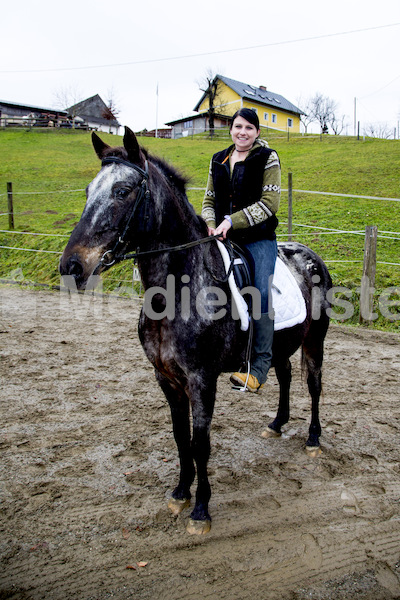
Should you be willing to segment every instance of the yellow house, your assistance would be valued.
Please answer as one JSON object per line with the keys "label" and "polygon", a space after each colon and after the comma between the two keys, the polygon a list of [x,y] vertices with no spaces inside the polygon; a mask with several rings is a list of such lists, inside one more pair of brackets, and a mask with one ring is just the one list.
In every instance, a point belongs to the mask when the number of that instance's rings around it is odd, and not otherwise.
{"label": "yellow house", "polygon": [[[270,91],[264,86],[256,86],[240,82],[217,74],[213,81],[217,83],[217,92],[214,101],[214,111],[220,115],[231,116],[240,108],[250,108],[257,113],[261,127],[296,133],[300,133],[300,117],[303,113],[300,109],[279,94]],[[209,98],[206,91],[193,110],[201,114],[209,112]]]}

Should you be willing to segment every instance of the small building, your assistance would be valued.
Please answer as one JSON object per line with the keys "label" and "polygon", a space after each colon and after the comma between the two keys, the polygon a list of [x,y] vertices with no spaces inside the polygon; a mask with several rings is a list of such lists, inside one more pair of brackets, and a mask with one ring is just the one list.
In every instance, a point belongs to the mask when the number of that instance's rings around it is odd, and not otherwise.
{"label": "small building", "polygon": [[154,137],[166,139],[170,139],[172,135],[172,130],[169,126],[168,128],[161,128],[153,129],[148,131],[146,129],[136,133],[136,135],[147,137]]}
{"label": "small building", "polygon": [[84,121],[89,129],[110,133],[117,134],[121,125],[115,117],[112,111],[104,102],[98,94],[93,96],[74,105],[68,108],[68,112],[72,118],[78,117]]}
{"label": "small building", "polygon": [[[216,93],[213,105],[214,111],[214,125],[215,129],[227,127],[234,113],[241,108],[250,108],[257,113],[260,123],[260,127],[287,132],[300,133],[300,117],[303,113],[300,109],[281,95],[269,90],[264,85],[256,86],[240,82],[217,74],[212,82],[216,87]],[[209,97],[205,91],[193,110],[199,114],[166,123],[173,128],[172,137],[180,137],[188,132],[195,133],[206,132],[209,128],[208,122],[210,106]]]}
{"label": "small building", "polygon": [[[209,123],[209,112],[207,111],[201,114],[195,114],[187,117],[183,117],[179,119],[165,123],[169,126],[172,128],[171,138],[175,139],[190,136],[195,134],[208,132],[210,130]],[[214,114],[214,129],[223,129],[229,127],[230,119],[227,115]]]}
{"label": "small building", "polygon": [[10,102],[0,100],[0,127],[63,127],[69,124],[68,112],[66,111],[34,106],[33,105]]}

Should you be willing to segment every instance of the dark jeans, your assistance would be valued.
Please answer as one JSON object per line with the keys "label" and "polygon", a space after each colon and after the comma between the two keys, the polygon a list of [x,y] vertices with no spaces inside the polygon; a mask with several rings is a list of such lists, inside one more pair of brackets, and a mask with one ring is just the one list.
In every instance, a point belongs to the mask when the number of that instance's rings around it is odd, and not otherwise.
{"label": "dark jeans", "polygon": [[253,262],[253,285],[261,292],[261,313],[267,313],[269,309],[269,298],[277,254],[277,240],[272,240],[262,239],[252,243],[243,244],[243,246],[250,255]]}

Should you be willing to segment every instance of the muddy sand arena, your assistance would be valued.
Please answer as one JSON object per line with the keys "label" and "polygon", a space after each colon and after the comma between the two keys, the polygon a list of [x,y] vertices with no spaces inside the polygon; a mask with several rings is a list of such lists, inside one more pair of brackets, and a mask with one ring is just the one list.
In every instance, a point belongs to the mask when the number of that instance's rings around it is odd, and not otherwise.
{"label": "muddy sand arena", "polygon": [[28,291],[4,286],[0,291],[1,394],[0,445],[0,599],[117,600],[290,600],[375,600],[400,598],[400,335],[334,325],[328,333],[323,376],[324,392],[321,404],[322,454],[316,458],[307,457],[304,448],[310,415],[308,390],[301,376],[299,355],[293,359],[292,416],[281,439],[265,439],[260,435],[277,408],[278,387],[274,372],[262,392],[256,395],[231,391],[228,375],[220,376],[212,434],[212,452],[210,464],[212,530],[207,536],[190,536],[184,531],[190,509],[175,517],[167,509],[168,498],[178,479],[177,458],[168,407],[136,335],[139,301]]}

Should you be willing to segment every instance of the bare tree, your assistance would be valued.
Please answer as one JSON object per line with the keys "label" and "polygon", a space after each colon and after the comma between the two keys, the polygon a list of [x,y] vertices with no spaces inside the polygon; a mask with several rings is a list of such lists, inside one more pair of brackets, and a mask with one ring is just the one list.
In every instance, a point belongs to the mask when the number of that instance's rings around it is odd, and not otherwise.
{"label": "bare tree", "polygon": [[303,114],[300,114],[300,120],[304,127],[306,135],[307,133],[308,125],[314,121],[314,117],[312,109],[312,103],[311,98],[304,100],[300,97],[297,101],[297,104]]}
{"label": "bare tree", "polygon": [[330,124],[334,117],[335,113],[337,109],[337,103],[332,99],[317,92],[310,100],[311,114],[313,117],[313,121],[318,122],[321,128],[321,133],[328,133]]}
{"label": "bare tree", "polygon": [[[211,69],[208,69],[204,77],[198,84],[200,88],[205,94],[205,98],[207,98],[209,106],[208,111],[208,121],[209,125],[210,137],[213,137],[215,129],[215,118],[216,110],[215,110],[220,93],[220,82],[218,78]],[[222,110],[219,106],[219,111],[221,114]]]}
{"label": "bare tree", "polygon": [[73,127],[75,127],[75,120],[77,116],[76,112],[74,108],[77,104],[83,100],[83,95],[81,91],[75,86],[67,86],[61,87],[54,91],[53,93],[55,101],[57,107],[65,111],[69,111],[70,115],[72,118]]}
{"label": "bare tree", "polygon": [[364,135],[375,138],[390,139],[393,135],[393,129],[386,123],[369,123],[364,128]]}
{"label": "bare tree", "polygon": [[120,110],[118,106],[118,102],[116,98],[115,92],[112,87],[107,93],[107,99],[106,103],[107,105],[103,112],[103,117],[107,120],[111,121],[113,120],[117,120],[118,115],[120,114]]}
{"label": "bare tree", "polygon": [[329,121],[329,124],[332,130],[335,135],[340,135],[343,131],[345,127],[345,123],[346,115],[341,115],[343,116],[339,117],[334,113],[333,112]]}
{"label": "bare tree", "polygon": [[68,110],[72,106],[77,104],[83,100],[83,95],[81,91],[75,86],[65,86],[59,88],[53,92],[54,97],[55,101],[57,107],[63,110]]}

